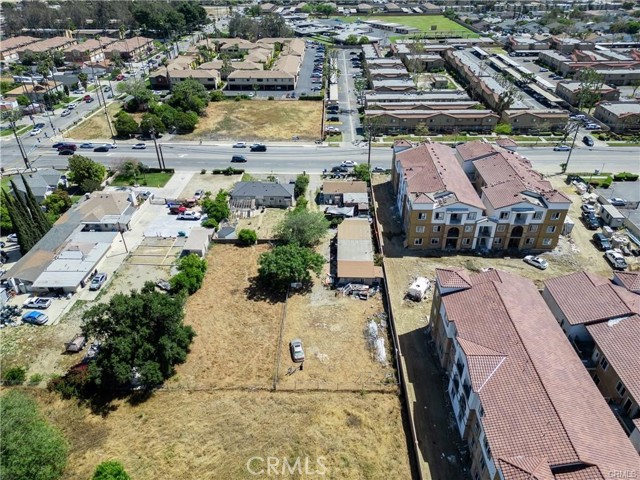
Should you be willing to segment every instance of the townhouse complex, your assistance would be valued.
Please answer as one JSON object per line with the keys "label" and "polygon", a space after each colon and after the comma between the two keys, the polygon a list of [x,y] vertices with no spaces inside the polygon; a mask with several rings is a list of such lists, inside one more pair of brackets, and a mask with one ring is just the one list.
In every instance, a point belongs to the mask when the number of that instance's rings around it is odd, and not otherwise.
{"label": "townhouse complex", "polygon": [[[436,269],[436,282],[430,320],[438,360],[448,377],[448,395],[451,400],[458,432],[469,448],[471,459],[471,477],[475,480],[500,478],[505,480],[534,479],[565,480],[605,479],[640,471],[640,458],[609,407],[532,281],[513,274],[495,270],[472,274],[461,268]],[[634,385],[638,387],[636,367]],[[600,329],[608,328],[606,322]]]}
{"label": "townhouse complex", "polygon": [[[294,38],[263,38],[254,43],[243,39],[230,39],[209,39],[200,41],[196,46],[190,48],[186,55],[179,56],[165,67],[161,67],[150,73],[151,86],[155,88],[167,88],[188,78],[193,78],[208,88],[217,88],[221,80],[227,82],[227,90],[292,90],[296,87],[305,50],[305,40]],[[204,62],[198,48],[206,46],[220,55],[216,60]]]}
{"label": "townhouse complex", "polygon": [[528,160],[509,150],[478,141],[461,144],[454,149],[439,143],[426,143],[414,146],[405,141],[395,143],[392,164],[392,183],[396,197],[396,207],[401,217],[405,236],[405,248],[444,250],[502,250],[506,249],[540,251],[551,250],[557,245],[571,201],[567,196],[552,187],[550,183],[533,170]]}

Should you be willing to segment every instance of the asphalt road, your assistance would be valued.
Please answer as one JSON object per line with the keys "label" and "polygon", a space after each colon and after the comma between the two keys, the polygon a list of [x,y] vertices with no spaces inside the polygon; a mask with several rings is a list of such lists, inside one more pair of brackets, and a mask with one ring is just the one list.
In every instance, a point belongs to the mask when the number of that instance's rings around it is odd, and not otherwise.
{"label": "asphalt road", "polygon": [[[303,171],[314,173],[319,173],[345,160],[352,160],[362,164],[367,161],[367,147],[331,147],[311,145],[268,146],[268,151],[251,153],[246,149],[233,149],[230,144],[213,144],[165,143],[161,144],[166,166],[178,170],[195,171],[203,169],[225,168],[232,165],[243,168],[252,173],[295,173]],[[616,172],[623,171],[640,172],[640,148],[589,148],[577,147],[572,155],[569,170],[587,172],[597,169]],[[158,165],[156,153],[152,143],[147,142],[147,150],[132,150],[130,144],[119,143],[119,148],[107,153],[95,153],[91,150],[78,152],[108,166],[116,165],[123,158],[135,158],[148,165],[154,167]],[[559,165],[567,160],[567,152],[553,152],[551,148],[520,148],[517,152],[530,159],[535,169],[545,174],[553,174],[561,171]],[[39,146],[31,155],[32,164],[37,167],[66,167],[67,157],[58,155],[51,147]],[[391,160],[391,148],[372,148],[372,166],[390,168]],[[248,163],[234,164],[230,162],[232,155],[241,153],[247,157]],[[5,154],[3,150],[3,166],[8,167],[23,167],[22,160],[10,164],[5,161]]]}

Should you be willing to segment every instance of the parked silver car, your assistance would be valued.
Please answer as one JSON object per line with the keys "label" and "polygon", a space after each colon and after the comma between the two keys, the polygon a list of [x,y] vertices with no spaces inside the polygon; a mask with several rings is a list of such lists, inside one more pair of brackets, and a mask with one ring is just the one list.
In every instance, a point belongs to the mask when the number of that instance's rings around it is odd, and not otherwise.
{"label": "parked silver car", "polygon": [[25,308],[42,309],[46,309],[50,307],[52,303],[52,300],[48,298],[35,297],[31,297],[24,303],[23,307]]}
{"label": "parked silver car", "polygon": [[107,277],[107,273],[97,273],[93,278],[90,285],[90,290],[99,290],[106,281]]}
{"label": "parked silver car", "polygon": [[292,360],[297,363],[304,361],[305,357],[301,339],[295,339],[290,342],[290,351]]}

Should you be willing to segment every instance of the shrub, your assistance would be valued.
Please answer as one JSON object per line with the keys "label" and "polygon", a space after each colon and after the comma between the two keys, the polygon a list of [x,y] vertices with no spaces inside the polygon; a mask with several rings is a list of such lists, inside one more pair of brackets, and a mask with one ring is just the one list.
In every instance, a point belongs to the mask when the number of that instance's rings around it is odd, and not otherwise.
{"label": "shrub", "polygon": [[3,384],[7,386],[11,386],[20,385],[24,383],[26,379],[26,369],[22,367],[14,367],[5,371],[2,377]]}
{"label": "shrub", "polygon": [[213,169],[212,172],[212,174],[221,174],[222,172],[222,170],[220,169]]}
{"label": "shrub", "polygon": [[41,374],[34,374],[30,376],[29,381],[29,385],[34,386],[39,384],[44,378],[45,377]]}
{"label": "shrub", "polygon": [[120,463],[115,461],[106,461],[98,465],[91,480],[130,480],[131,478]]}
{"label": "shrub", "polygon": [[214,229],[218,227],[218,222],[213,218],[208,218],[202,222],[202,226],[205,228],[214,228]]}
{"label": "shrub", "polygon": [[273,101],[274,99],[274,97],[273,96],[269,96],[268,99],[269,101]]}
{"label": "shrub", "polygon": [[253,245],[257,242],[257,235],[255,231],[251,229],[241,229],[238,234],[238,239],[242,245],[248,246]]}
{"label": "shrub", "polygon": [[343,222],[343,218],[339,217],[335,217],[330,220],[330,228],[335,228]]}
{"label": "shrub", "polygon": [[206,169],[201,169],[201,174],[205,174],[206,173]]}
{"label": "shrub", "polygon": [[224,175],[225,175],[229,176],[234,174],[234,168],[232,167],[228,167],[223,171]]}

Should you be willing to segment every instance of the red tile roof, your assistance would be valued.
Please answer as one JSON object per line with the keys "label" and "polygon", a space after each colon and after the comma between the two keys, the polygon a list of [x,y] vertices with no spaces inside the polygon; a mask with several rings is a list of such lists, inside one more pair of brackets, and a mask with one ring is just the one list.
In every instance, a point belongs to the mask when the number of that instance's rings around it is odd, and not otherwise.
{"label": "red tile roof", "polygon": [[611,366],[615,371],[631,396],[640,403],[640,358],[638,354],[640,350],[640,315],[636,314],[625,318],[602,322],[586,326],[587,330],[593,339],[598,348],[606,358]]}
{"label": "red tile roof", "polygon": [[[484,206],[464,171],[460,165],[451,148],[445,145],[437,143],[426,143],[396,153],[396,157],[403,169],[407,183],[407,193],[413,203],[442,203],[437,197],[444,198],[447,193],[453,194],[456,200],[462,203],[482,209]],[[451,198],[448,203],[452,203]]]}
{"label": "red tile roof", "polygon": [[450,268],[436,268],[436,274],[438,282],[443,288],[467,288],[471,287],[470,279],[467,271],[463,268]]}
{"label": "red tile roof", "polygon": [[[490,375],[480,376],[471,355],[472,388],[479,396],[484,412],[481,421],[494,458],[499,466],[504,466],[504,479],[537,478],[546,480],[550,469],[566,467],[571,474],[590,466],[594,468],[588,477],[573,475],[555,478],[578,480],[582,478],[601,478],[613,471],[640,471],[639,457],[532,282],[512,274],[500,271],[469,275],[473,287],[443,295],[442,300],[449,320],[455,324],[457,336],[468,350],[470,342],[505,357]],[[539,465],[543,459],[549,468]],[[478,347],[472,346],[471,350],[479,353]],[[478,386],[478,378],[482,378],[483,384]],[[529,471],[529,478],[521,475]]]}
{"label": "red tile roof", "polygon": [[630,291],[640,295],[640,272],[614,272],[614,279],[618,279],[619,283]]}
{"label": "red tile roof", "polygon": [[560,309],[568,322],[572,325],[586,324],[640,312],[638,301],[633,294],[621,287],[614,285],[606,278],[585,271],[543,281],[546,289]]}
{"label": "red tile roof", "polygon": [[465,161],[472,161],[490,155],[495,154],[496,150],[488,143],[480,141],[473,141],[469,142],[466,142],[456,146],[456,150],[464,162]]}

